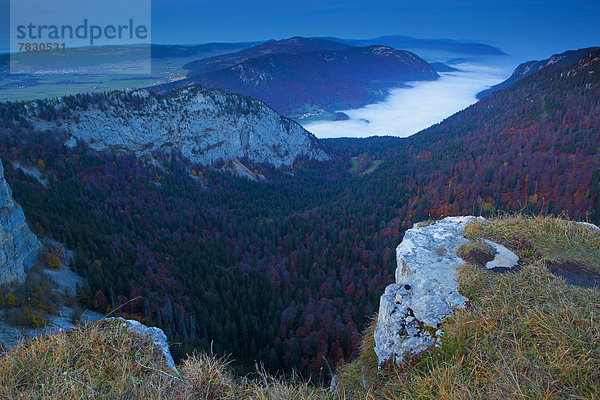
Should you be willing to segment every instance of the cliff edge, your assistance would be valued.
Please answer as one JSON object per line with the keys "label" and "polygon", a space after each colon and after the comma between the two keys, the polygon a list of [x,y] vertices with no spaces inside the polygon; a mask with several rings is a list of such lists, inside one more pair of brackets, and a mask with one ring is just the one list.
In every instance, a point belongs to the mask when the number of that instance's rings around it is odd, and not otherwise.
{"label": "cliff edge", "polygon": [[0,161],[0,285],[13,283],[14,282],[21,283],[25,280],[26,272],[37,262],[43,247],[37,238],[28,227],[22,208],[12,199],[12,191],[4,177],[4,168]]}
{"label": "cliff edge", "polygon": [[[388,286],[381,297],[377,325],[374,332],[375,352],[380,364],[392,359],[399,365],[406,355],[419,353],[437,344],[443,332],[441,327],[445,319],[456,310],[464,308],[468,299],[459,293],[459,286],[457,278],[457,268],[466,262],[457,254],[460,246],[465,245],[469,242],[462,234],[467,224],[479,220],[484,221],[482,217],[465,216],[461,217],[448,217],[430,224],[422,223],[408,230],[397,249],[397,267],[395,275],[396,282]],[[506,248],[491,241],[487,241],[495,257],[488,262],[488,269],[514,267],[520,258]]]}

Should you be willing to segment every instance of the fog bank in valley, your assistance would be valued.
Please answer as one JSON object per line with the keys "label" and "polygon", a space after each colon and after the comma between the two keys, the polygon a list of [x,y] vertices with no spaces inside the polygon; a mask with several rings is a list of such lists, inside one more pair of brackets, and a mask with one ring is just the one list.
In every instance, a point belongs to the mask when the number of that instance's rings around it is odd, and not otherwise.
{"label": "fog bank in valley", "polygon": [[440,73],[441,78],[437,81],[425,82],[412,82],[408,88],[396,88],[391,90],[387,98],[382,102],[368,105],[360,109],[340,110],[351,118],[345,121],[317,121],[304,124],[305,128],[320,138],[384,136],[383,135],[405,137],[418,132],[432,125],[473,104],[477,101],[475,96],[478,92],[507,78],[510,73],[502,68],[495,68],[472,64],[460,64],[454,66],[461,71],[449,73]]}

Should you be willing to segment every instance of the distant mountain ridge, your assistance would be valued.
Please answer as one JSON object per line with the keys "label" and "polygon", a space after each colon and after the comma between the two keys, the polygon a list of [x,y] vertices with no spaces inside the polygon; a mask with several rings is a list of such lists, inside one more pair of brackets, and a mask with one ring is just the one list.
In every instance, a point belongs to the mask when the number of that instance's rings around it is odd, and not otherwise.
{"label": "distant mountain ridge", "polygon": [[[346,108],[354,108],[383,99],[390,87],[398,87],[409,81],[436,80],[439,76],[431,65],[412,53],[383,46],[354,47],[332,41],[317,39],[293,38],[285,41],[270,42],[236,53],[196,62],[188,65],[190,72],[187,79],[151,88],[151,90],[163,93],[173,88],[193,84],[199,84],[211,88],[218,88],[229,92],[240,93],[264,101],[279,112],[289,116],[297,116],[317,110],[335,111]],[[225,68],[210,70],[218,66],[231,65]]]}
{"label": "distant mountain ridge", "polygon": [[71,137],[66,145],[73,146],[82,140],[95,150],[110,150],[120,152],[132,152],[138,155],[151,154],[155,151],[167,152],[178,151],[192,162],[207,165],[222,160],[226,161],[238,158],[245,158],[256,163],[267,163],[278,167],[291,165],[300,156],[324,161],[329,157],[316,138],[298,124],[280,115],[260,101],[239,95],[229,94],[192,85],[163,95],[157,95],[144,90],[117,92],[102,94],[70,96],[58,99],[17,104],[5,103],[0,105],[0,114],[17,115],[38,130],[61,128]]}
{"label": "distant mountain ridge", "polygon": [[190,70],[188,76],[192,76],[200,74],[204,72],[212,71],[230,67],[250,59],[277,53],[283,53],[293,55],[317,51],[334,50],[341,50],[353,47],[339,42],[324,39],[314,38],[293,37],[289,39],[275,41],[275,40],[268,41],[232,54],[227,54],[197,61],[183,65],[184,69]]}
{"label": "distant mountain ridge", "polygon": [[325,39],[337,41],[355,46],[382,45],[391,47],[397,49],[413,51],[421,56],[419,50],[431,50],[450,53],[466,55],[487,56],[495,56],[506,55],[503,51],[490,45],[484,43],[466,42],[456,40],[444,39],[420,39],[408,36],[400,35],[392,35],[388,36],[383,36],[371,39],[343,39],[330,37]]}
{"label": "distant mountain ridge", "polygon": [[550,65],[563,66],[568,66],[572,65],[585,56],[599,49],[598,47],[592,47],[577,50],[573,50],[551,56],[550,58],[539,61],[535,60],[526,62],[519,65],[508,79],[500,83],[478,93],[476,98],[481,99],[497,91],[505,88],[515,83],[521,79],[538,71]]}
{"label": "distant mountain ridge", "polygon": [[247,48],[253,47],[261,44],[263,42],[240,42],[238,43],[210,43],[186,46],[180,45],[165,45],[153,44],[151,48],[152,56],[153,59],[169,58],[185,58],[193,56],[198,56],[207,57],[212,54],[223,53],[237,52]]}

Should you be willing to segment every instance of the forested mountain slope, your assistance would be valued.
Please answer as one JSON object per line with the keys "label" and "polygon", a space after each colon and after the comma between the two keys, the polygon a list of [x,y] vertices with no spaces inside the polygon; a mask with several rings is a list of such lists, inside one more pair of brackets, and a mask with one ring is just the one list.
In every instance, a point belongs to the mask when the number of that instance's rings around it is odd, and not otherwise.
{"label": "forested mountain slope", "polygon": [[[177,154],[148,157],[94,150],[87,146],[65,147],[66,134],[59,129],[34,133],[27,121],[12,120],[1,130],[0,150],[14,195],[39,232],[45,232],[78,251],[75,268],[89,279],[91,288],[80,296],[98,311],[107,312],[121,305],[120,312],[163,327],[172,341],[184,344],[172,348],[176,356],[196,348],[212,349],[219,354],[234,354],[241,371],[252,368],[256,359],[272,370],[298,370],[322,377],[328,367],[349,358],[355,351],[363,327],[376,310],[380,294],[391,280],[395,266],[393,250],[401,240],[403,231],[417,221],[442,215],[487,214],[500,210],[550,211],[581,219],[588,215],[595,224],[600,221],[600,154],[600,54],[596,52],[570,67],[548,66],[421,133],[405,139],[384,138],[324,141],[334,160],[323,162],[298,158],[288,174],[260,164],[252,165],[269,179],[260,183],[250,182],[189,161]],[[10,166],[14,160],[36,166],[48,183],[47,187]]]}
{"label": "forested mountain slope", "polygon": [[383,46],[370,46],[330,51],[322,51],[297,54],[277,53],[249,59],[232,67],[190,76],[189,81],[211,88],[219,88],[230,92],[239,93],[259,99],[274,107],[277,111],[286,115],[298,115],[307,110],[322,109],[330,111],[357,107],[384,98],[389,88],[400,86],[409,81],[434,80],[439,76],[429,64],[414,54],[406,51],[401,51]]}
{"label": "forested mountain slope", "polygon": [[596,221],[600,216],[598,198],[600,188],[600,50],[596,50],[570,67],[551,65],[523,79],[513,86],[493,94],[473,106],[406,140],[402,148],[402,155],[381,166],[376,176],[382,178],[393,173],[405,178],[405,184],[422,190],[421,201],[429,203],[428,212],[437,215],[450,215],[468,211],[474,204],[493,209],[515,209],[527,207],[536,211],[566,212],[576,218],[593,215]]}

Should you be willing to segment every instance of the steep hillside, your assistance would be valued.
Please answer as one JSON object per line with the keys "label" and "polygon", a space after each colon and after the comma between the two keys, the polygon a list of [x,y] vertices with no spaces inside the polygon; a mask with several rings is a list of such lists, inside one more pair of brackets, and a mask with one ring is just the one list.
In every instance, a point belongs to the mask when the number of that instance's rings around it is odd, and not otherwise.
{"label": "steep hillside", "polygon": [[27,121],[34,129],[41,130],[60,128],[71,136],[67,143],[73,147],[79,140],[98,150],[110,149],[114,151],[131,152],[141,155],[147,155],[157,151],[165,152],[178,151],[194,163],[207,164],[239,158],[244,158],[259,163],[268,163],[275,166],[290,165],[299,157],[303,156],[319,160],[329,159],[314,136],[294,122],[279,115],[273,110],[259,101],[246,97],[198,87],[189,87],[160,96],[141,90],[130,92],[114,92],[98,95],[80,95],[45,101],[0,105],[0,115]]}
{"label": "steep hillside", "polygon": [[47,182],[47,187],[31,176],[7,168],[7,177],[18,201],[32,220],[56,239],[79,251],[74,267],[89,279],[92,291],[85,302],[100,312],[118,307],[129,315],[137,315],[164,329],[168,336],[180,344],[173,349],[175,359],[196,348],[237,357],[235,368],[243,373],[253,369],[255,360],[263,361],[267,370],[298,370],[319,380],[327,378],[327,364],[343,363],[355,354],[360,332],[377,309],[384,287],[394,280],[394,250],[406,229],[419,220],[450,215],[492,215],[497,211],[549,212],[600,223],[599,123],[600,113],[600,58],[597,53],[570,67],[548,66],[441,123],[408,139],[386,138],[329,141],[325,143],[333,159],[325,163],[299,159],[293,170],[282,171],[257,165],[267,181],[249,182],[194,163],[176,154],[152,159],[125,153],[97,152],[88,146],[66,147],[67,133],[60,129],[32,133],[30,125],[13,114],[4,114],[13,124],[0,133],[0,152],[7,162],[43,166],[40,178]]}
{"label": "steep hillside", "polygon": [[12,191],[4,177],[4,168],[0,161],[0,285],[22,282],[25,278],[27,272],[38,260],[41,254],[42,246],[35,235],[30,230],[25,219],[21,206],[14,201],[12,197]]}
{"label": "steep hillside", "polygon": [[560,67],[566,67],[572,65],[583,57],[588,55],[593,52],[598,50],[598,48],[586,48],[577,50],[564,52],[560,54],[556,54],[547,59],[539,61],[531,61],[521,64],[515,69],[510,77],[506,80],[485,90],[478,93],[476,98],[481,99],[497,91],[505,88],[515,83],[521,79],[546,67],[552,65]]}
{"label": "steep hillside", "polygon": [[185,65],[184,68],[190,71],[188,76],[193,76],[205,72],[228,68],[245,61],[249,59],[279,53],[292,54],[290,55],[319,51],[333,51],[345,49],[352,47],[352,46],[333,41],[323,39],[313,38],[294,37],[292,38],[278,41],[272,40],[235,53],[206,59],[193,62]]}
{"label": "steep hillside", "polygon": [[399,140],[382,150],[387,159],[366,180],[357,196],[365,201],[385,202],[380,194],[375,200],[370,194],[374,185],[396,188],[395,192],[412,191],[411,205],[406,205],[407,214],[412,209],[435,216],[481,212],[485,210],[515,210],[526,208],[535,211],[567,212],[573,218],[593,217],[596,222],[600,217],[600,73],[600,52],[596,51],[569,67],[551,65],[523,79],[511,87],[487,97],[478,103],[434,126],[406,139]]}
{"label": "steep hillside", "polygon": [[[596,398],[600,395],[600,384],[597,377],[600,360],[597,346],[600,323],[595,317],[600,310],[599,288],[586,289],[568,283],[553,271],[558,264],[572,272],[584,268],[600,274],[600,231],[596,227],[555,218],[524,218],[519,215],[485,220],[461,217],[420,224],[408,234],[399,247],[399,261],[413,248],[413,261],[440,253],[437,240],[460,244],[461,257],[477,260],[484,242],[491,239],[508,247],[520,256],[520,264],[510,272],[501,274],[482,267],[478,262],[464,261],[452,254],[441,254],[437,269],[452,268],[451,274],[440,274],[430,280],[435,284],[440,279],[455,279],[450,288],[440,287],[442,293],[453,290],[456,298],[468,299],[468,306],[452,312],[451,317],[430,332],[438,331],[437,345],[406,358],[399,364],[378,366],[373,337],[373,323],[364,333],[359,357],[336,368],[335,378],[330,381],[310,382],[293,377],[287,380],[269,374],[259,365],[251,375],[235,376],[227,360],[203,352],[188,356],[173,368],[161,333],[149,338],[147,328],[120,320],[103,321],[22,344],[0,357],[0,396],[7,398],[100,398],[161,399],[346,400],[413,399]],[[461,261],[458,266],[443,264],[453,259]],[[407,245],[417,236],[421,238],[416,246]],[[403,291],[419,290],[405,283]],[[411,263],[411,275],[421,272]],[[431,308],[423,311],[433,314],[441,310]],[[421,263],[423,269],[432,268],[431,263]]]}
{"label": "steep hillside", "polygon": [[192,76],[189,81],[211,88],[218,88],[231,92],[241,93],[264,101],[285,115],[298,115],[308,110],[317,109],[325,109],[329,111],[345,108],[354,108],[384,97],[388,88],[400,86],[407,81],[434,80],[439,77],[432,67],[414,54],[381,46],[373,46],[362,48],[354,48],[337,51],[326,51],[306,53],[296,55],[279,53],[250,59],[229,68]]}

